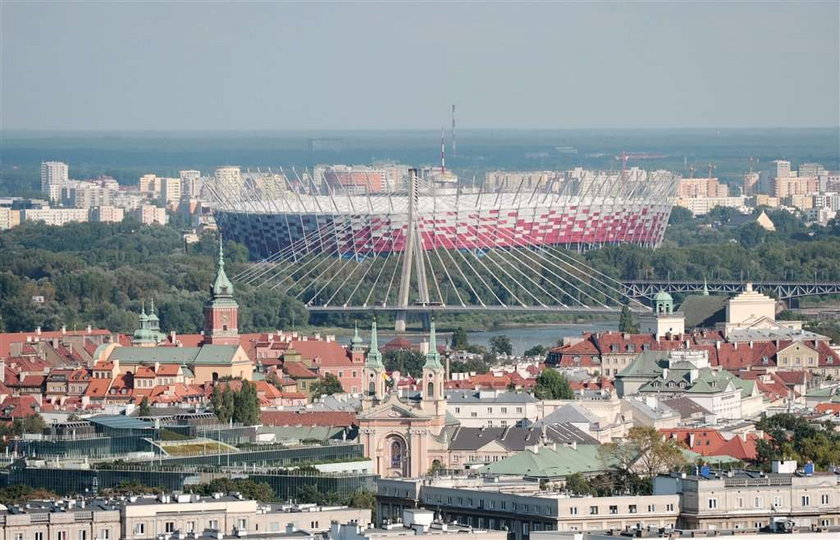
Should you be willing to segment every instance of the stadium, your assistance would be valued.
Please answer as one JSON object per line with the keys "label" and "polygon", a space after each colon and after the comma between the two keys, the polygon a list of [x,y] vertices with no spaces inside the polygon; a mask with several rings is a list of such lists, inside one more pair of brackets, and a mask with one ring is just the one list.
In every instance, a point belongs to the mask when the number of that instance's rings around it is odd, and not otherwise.
{"label": "stadium", "polygon": [[377,254],[399,253],[405,249],[411,211],[422,250],[480,250],[529,246],[558,246],[576,250],[619,244],[655,247],[661,243],[669,216],[677,178],[668,172],[650,172],[634,169],[626,172],[563,174],[532,189],[484,190],[477,188],[439,186],[418,179],[413,200],[408,189],[362,194],[342,193],[331,190],[326,194],[315,188],[306,189],[289,183],[288,188],[271,193],[246,187],[209,186],[215,200],[215,219],[223,235],[227,238],[246,245],[253,258],[295,259],[305,254],[314,253],[361,259]]}

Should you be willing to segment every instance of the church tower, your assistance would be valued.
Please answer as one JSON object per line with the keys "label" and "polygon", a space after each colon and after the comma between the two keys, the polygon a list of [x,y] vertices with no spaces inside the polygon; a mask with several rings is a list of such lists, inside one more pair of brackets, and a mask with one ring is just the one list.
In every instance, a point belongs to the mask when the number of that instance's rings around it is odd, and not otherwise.
{"label": "church tower", "polygon": [[365,350],[363,345],[363,341],[358,332],[358,326],[354,325],[355,328],[354,335],[351,339],[350,354],[352,364],[363,364],[365,361]]}
{"label": "church tower", "polygon": [[435,323],[433,319],[430,326],[429,350],[426,355],[426,359],[422,371],[422,380],[421,391],[422,397],[421,406],[424,411],[437,415],[445,414],[445,410],[446,406],[444,394],[445,370],[440,361],[440,356],[437,349]]}
{"label": "church tower", "polygon": [[382,401],[386,392],[386,374],[385,367],[382,361],[382,356],[378,348],[377,325],[373,320],[371,330],[371,341],[365,364],[363,368],[363,374],[364,400],[368,405],[375,401]]}
{"label": "church tower", "polygon": [[685,319],[683,314],[674,310],[674,302],[672,296],[663,290],[659,292],[653,298],[654,308],[652,313],[645,314],[639,317],[640,329],[641,333],[648,333],[653,334],[659,339],[669,336],[675,336],[682,335],[685,331]]}
{"label": "church tower", "polygon": [[211,290],[211,300],[205,307],[204,339],[202,344],[223,345],[239,345],[238,324],[238,305],[233,298],[233,287],[224,270],[224,259],[222,241],[220,237],[217,275]]}

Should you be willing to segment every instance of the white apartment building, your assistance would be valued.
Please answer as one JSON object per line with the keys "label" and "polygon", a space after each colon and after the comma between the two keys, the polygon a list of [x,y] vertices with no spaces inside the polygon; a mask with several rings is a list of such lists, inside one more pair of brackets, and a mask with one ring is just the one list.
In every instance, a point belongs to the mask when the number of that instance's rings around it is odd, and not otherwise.
{"label": "white apartment building", "polygon": [[74,182],[64,187],[61,191],[61,198],[63,206],[88,209],[101,206],[108,206],[113,203],[112,197],[116,190],[112,187],[95,182]]}
{"label": "white apartment building", "polygon": [[125,214],[125,209],[112,206],[101,206],[90,210],[90,220],[94,222],[108,222],[117,223],[123,221]]}
{"label": "white apartment building", "polygon": [[692,212],[693,216],[705,215],[714,208],[719,207],[726,207],[738,209],[746,209],[746,196],[737,196],[733,197],[681,197],[676,199],[676,205],[687,209]]}
{"label": "white apartment building", "polygon": [[181,187],[182,197],[189,199],[197,198],[200,196],[202,184],[200,171],[196,170],[183,170],[179,172],[179,177],[181,181]]}
{"label": "white apartment building", "polygon": [[166,207],[176,207],[180,201],[182,196],[182,183],[180,178],[160,178],[160,189],[159,202]]}
{"label": "white apartment building", "polygon": [[120,511],[100,500],[90,504],[69,500],[55,504],[51,501],[42,501],[29,503],[24,507],[11,506],[0,512],[0,540],[119,540],[121,536]]}
{"label": "white apartment building", "polygon": [[537,399],[525,392],[513,392],[493,390],[452,390],[447,392],[447,412],[459,421],[462,427],[495,427],[520,426],[524,423],[534,423],[541,417],[541,408]]}
{"label": "white apartment building", "polygon": [[69,169],[67,163],[50,161],[41,163],[41,192],[48,196],[50,201],[58,201],[61,197],[61,189],[69,182]]}
{"label": "white apartment building", "polygon": [[89,217],[89,210],[82,208],[46,208],[42,209],[25,209],[21,210],[21,221],[42,221],[47,225],[60,226],[72,222],[87,222]]}
{"label": "white apartment building", "polygon": [[150,225],[155,224],[164,225],[168,222],[168,217],[164,208],[162,208],[150,205],[142,205],[131,212],[132,216],[139,220],[143,225]]}
{"label": "white apartment building", "polygon": [[214,175],[216,188],[229,197],[235,197],[240,195],[244,184],[240,167],[236,166],[224,166],[216,169]]}

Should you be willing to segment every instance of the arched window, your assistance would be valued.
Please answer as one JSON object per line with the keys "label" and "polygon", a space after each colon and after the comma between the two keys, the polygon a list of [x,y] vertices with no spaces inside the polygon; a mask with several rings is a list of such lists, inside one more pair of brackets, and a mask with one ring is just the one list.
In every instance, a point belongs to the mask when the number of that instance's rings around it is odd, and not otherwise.
{"label": "arched window", "polygon": [[430,398],[434,397],[434,384],[433,382],[429,382],[427,386],[427,397]]}
{"label": "arched window", "polygon": [[372,380],[369,384],[368,393],[368,395],[375,395],[375,384]]}

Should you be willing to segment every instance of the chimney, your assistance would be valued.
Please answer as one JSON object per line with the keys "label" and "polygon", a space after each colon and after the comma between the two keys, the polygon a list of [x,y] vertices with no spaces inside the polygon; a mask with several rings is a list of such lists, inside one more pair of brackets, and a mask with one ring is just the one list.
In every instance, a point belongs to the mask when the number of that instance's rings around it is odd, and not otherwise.
{"label": "chimney", "polygon": [[36,329],[36,335],[40,336],[41,334],[41,328],[39,325]]}
{"label": "chimney", "polygon": [[715,348],[720,351],[721,343],[719,340],[716,340],[715,343]]}
{"label": "chimney", "polygon": [[177,344],[177,338],[176,333],[175,331],[171,331],[170,334],[170,340],[173,344]]}
{"label": "chimney", "polygon": [[87,325],[86,327],[86,331],[89,335],[90,334],[92,333],[92,329],[91,325]]}
{"label": "chimney", "polygon": [[61,327],[61,334],[64,335],[66,334],[66,327],[67,326],[63,325]]}
{"label": "chimney", "polygon": [[734,349],[737,350],[738,348],[739,343],[736,341],[734,344]]}

